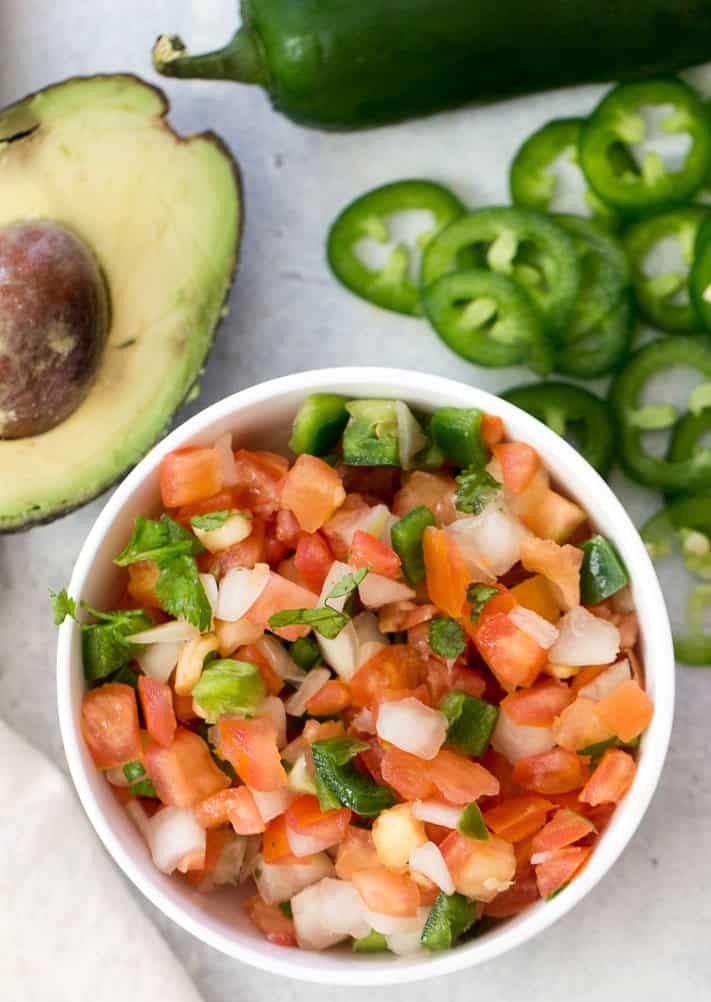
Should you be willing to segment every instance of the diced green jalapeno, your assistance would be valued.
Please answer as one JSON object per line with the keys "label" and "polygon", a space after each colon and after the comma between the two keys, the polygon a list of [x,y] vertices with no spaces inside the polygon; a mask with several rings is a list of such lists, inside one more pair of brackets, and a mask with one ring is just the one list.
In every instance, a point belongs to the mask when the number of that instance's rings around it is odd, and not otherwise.
{"label": "diced green jalapeno", "polygon": [[321,663],[322,658],[318,644],[311,635],[296,640],[291,645],[289,649],[290,655],[299,667],[307,671],[313,667]]}
{"label": "diced green jalapeno", "polygon": [[371,399],[353,401],[346,404],[350,417],[343,435],[343,459],[349,465],[381,465],[400,466],[407,470],[413,465],[415,456],[427,446],[427,440],[420,426],[405,403],[401,401]]}
{"label": "diced green jalapeno", "polygon": [[613,595],[628,583],[629,579],[625,566],[612,544],[602,536],[597,534],[579,545],[584,554],[580,575],[581,600],[585,606],[595,605]]}
{"label": "diced green jalapeno", "polygon": [[702,326],[707,332],[711,332],[711,220],[707,220],[700,228],[696,240],[693,262],[689,277],[689,293],[696,314]]}
{"label": "diced green jalapeno", "polygon": [[335,448],[348,421],[345,398],[336,394],[322,393],[311,395],[301,404],[294,419],[289,447],[297,455],[305,453],[317,456],[325,456]]}
{"label": "diced green jalapeno", "polygon": [[432,224],[424,238],[428,241],[448,223],[463,214],[464,208],[456,196],[440,185],[426,180],[406,180],[392,183],[367,192],[344,209],[334,222],[329,233],[327,248],[328,261],[336,277],[353,293],[384,308],[407,314],[421,313],[419,288],[409,277],[411,255],[414,249],[401,242],[394,248],[382,269],[369,268],[359,257],[357,247],[360,241],[369,238],[386,245],[390,238],[388,225],[392,217],[405,211],[426,210],[432,214]]}
{"label": "diced green jalapeno", "polygon": [[372,929],[369,934],[353,941],[353,949],[356,952],[369,953],[388,951],[387,942],[384,935]]}
{"label": "diced green jalapeno", "polygon": [[425,569],[422,538],[425,528],[435,524],[434,516],[430,509],[425,506],[418,506],[394,524],[391,529],[391,539],[392,547],[400,558],[404,575],[410,584],[416,584],[425,577]]}
{"label": "diced green jalapeno", "polygon": [[[426,248],[422,263],[422,285],[424,290],[454,267],[462,267],[461,253],[470,252],[476,255],[475,272],[485,267],[523,286],[543,316],[547,329],[554,335],[562,331],[573,315],[579,282],[579,272],[574,240],[565,230],[547,215],[529,210],[509,207],[495,207],[476,210],[450,223]],[[462,298],[473,300],[472,309],[475,315],[468,318],[467,326],[476,329],[487,321],[479,315],[485,310],[487,295],[484,284],[477,280],[477,286],[468,289],[466,282],[461,291]],[[511,321],[500,334],[503,343],[510,342],[514,335]],[[488,309],[500,308],[499,299],[512,301],[512,297],[497,296],[490,293],[488,297],[494,303]],[[448,291],[447,301],[454,304],[459,293],[456,289],[444,286]],[[429,311],[425,300],[425,309],[431,319],[432,303]],[[488,364],[512,364],[508,361]]]}
{"label": "diced green jalapeno", "polygon": [[478,698],[459,690],[452,690],[441,701],[440,710],[446,716],[449,723],[447,735],[447,743],[455,747],[466,754],[475,757],[481,756],[487,748],[499,714],[498,708]]}
{"label": "diced green jalapeno", "polygon": [[363,817],[372,817],[394,805],[397,799],[389,788],[378,784],[358,771],[351,761],[354,756],[369,746],[363,742],[348,738],[334,738],[314,742],[311,747],[318,789],[323,788],[329,803],[348,807]]}
{"label": "diced green jalapeno", "polygon": [[457,828],[460,833],[465,835],[478,841],[487,841],[489,837],[489,833],[484,820],[481,810],[475,801],[467,806],[462,813]]}
{"label": "diced green jalapeno", "polygon": [[615,434],[608,404],[582,387],[560,382],[546,382],[515,387],[502,393],[502,397],[536,417],[562,437],[570,434],[572,443],[590,464],[604,476],[609,470],[614,454]]}
{"label": "diced green jalapeno", "polygon": [[[621,84],[606,95],[582,128],[579,145],[581,166],[591,187],[608,205],[626,217],[636,217],[683,204],[702,186],[711,166],[711,127],[703,103],[693,89],[680,80],[669,78]],[[619,170],[619,166],[613,159],[613,153],[621,147],[628,148],[645,140],[647,129],[641,110],[646,107],[671,105],[674,109],[661,124],[667,133],[682,132],[690,135],[691,143],[680,169],[669,170],[656,152],[647,151],[635,170]]]}
{"label": "diced green jalapeno", "polygon": [[619,303],[601,320],[599,324],[584,334],[572,337],[557,350],[555,358],[554,369],[561,374],[581,379],[590,379],[610,374],[625,360],[632,344],[636,322],[629,296],[625,295]]}
{"label": "diced green jalapeno", "polygon": [[258,669],[253,663],[227,659],[212,661],[203,671],[199,680],[192,691],[193,699],[204,713],[208,723],[214,724],[219,716],[229,713],[244,713],[253,712],[266,696],[266,686]]}
{"label": "diced green jalapeno", "polygon": [[478,906],[475,902],[458,893],[448,895],[440,893],[435,901],[425,924],[421,937],[421,943],[430,950],[443,950],[452,948],[460,938],[476,921],[478,913]]}
{"label": "diced green jalapeno", "polygon": [[457,467],[465,467],[475,465],[484,466],[489,459],[489,455],[481,440],[481,423],[483,412],[475,408],[442,407],[433,413],[430,424],[430,433],[446,458]]}

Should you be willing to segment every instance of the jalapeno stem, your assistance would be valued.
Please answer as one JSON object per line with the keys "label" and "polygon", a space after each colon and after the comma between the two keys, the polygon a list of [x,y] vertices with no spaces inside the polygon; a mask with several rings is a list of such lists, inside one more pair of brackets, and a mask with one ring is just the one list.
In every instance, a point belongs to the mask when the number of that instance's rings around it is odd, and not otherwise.
{"label": "jalapeno stem", "polygon": [[180,78],[197,78],[231,80],[251,84],[267,84],[268,73],[259,38],[252,29],[241,27],[228,44],[222,48],[208,53],[192,56],[186,55],[187,50],[181,38],[176,35],[159,35],[152,51],[153,63],[156,70],[163,75]]}

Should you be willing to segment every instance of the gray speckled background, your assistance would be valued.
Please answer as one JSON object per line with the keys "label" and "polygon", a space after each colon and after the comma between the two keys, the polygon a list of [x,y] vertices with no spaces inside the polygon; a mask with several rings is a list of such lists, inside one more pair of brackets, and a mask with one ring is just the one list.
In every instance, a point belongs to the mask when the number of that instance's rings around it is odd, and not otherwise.
{"label": "gray speckled background", "polygon": [[[451,355],[423,323],[378,311],[348,296],[329,276],[323,258],[325,227],[340,207],[361,191],[388,180],[417,175],[440,179],[472,205],[506,200],[506,168],[516,147],[527,134],[549,117],[582,113],[594,103],[600,88],[584,88],[456,112],[367,134],[325,135],[298,128],[271,112],[262,93],[225,83],[163,84],[174,103],[172,120],[183,131],[212,127],[230,143],[242,166],[248,220],[231,312],[216,343],[199,401],[184,410],[182,417],[232,391],[264,379],[304,368],[352,363],[404,365],[478,383],[494,391],[528,378],[523,371],[482,372]],[[598,1002],[621,999],[631,1002],[695,1002],[708,996],[711,982],[711,870],[707,859],[711,826],[711,791],[706,764],[711,677],[702,671],[679,669],[676,721],[670,754],[658,793],[641,828],[615,869],[574,912],[534,941],[485,967],[419,986],[367,991],[368,997],[424,1001],[444,992],[455,1002],[481,997],[496,1002]],[[225,41],[234,26],[233,0],[92,0],[0,0],[0,106],[50,82],[70,75],[124,69],[153,78],[148,57],[151,42],[160,30],[180,30],[195,50]],[[101,499],[58,523],[0,540],[0,712],[40,748],[62,763],[54,695],[54,637],[46,588],[64,585],[83,539],[103,503]],[[140,901],[161,928],[208,1001],[290,1002],[306,992],[317,1002],[333,997],[328,988],[305,987],[252,970],[205,947]],[[614,483],[638,524],[655,508],[656,500],[619,479]],[[344,1002],[366,998],[365,990],[337,990]]]}

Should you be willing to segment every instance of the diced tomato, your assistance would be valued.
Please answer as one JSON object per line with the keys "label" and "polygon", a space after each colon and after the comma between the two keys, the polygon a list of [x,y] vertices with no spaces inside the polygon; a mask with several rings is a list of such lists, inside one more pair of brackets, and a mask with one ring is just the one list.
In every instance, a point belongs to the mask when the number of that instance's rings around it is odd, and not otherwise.
{"label": "diced tomato", "polygon": [[[264,629],[270,629],[268,622],[269,618],[276,613],[284,610],[316,607],[318,603],[318,595],[302,588],[272,571],[265,589],[257,600],[248,611],[245,618],[250,622]],[[284,639],[292,641],[304,636],[310,631],[307,626],[288,626],[272,631]]]}
{"label": "diced tomato", "polygon": [[598,703],[585,697],[578,697],[574,702],[564,709],[553,725],[553,733],[557,744],[570,751],[576,751],[606,740],[613,736],[613,731],[600,717],[597,712]]}
{"label": "diced tomato", "polygon": [[573,678],[570,684],[573,691],[577,694],[579,690],[593,681],[599,675],[603,672],[609,669],[610,665],[593,665],[591,666],[585,666],[580,669]]}
{"label": "diced tomato", "polygon": [[160,572],[157,564],[151,560],[142,560],[128,566],[128,584],[127,589],[129,594],[136,602],[139,607],[159,609],[161,604],[156,592],[155,588]]}
{"label": "diced tomato", "polygon": [[304,795],[291,803],[286,812],[286,820],[287,836],[293,853],[300,857],[324,851],[340,843],[346,835],[351,818],[351,811],[347,808],[338,808],[322,812],[317,797],[310,795]]}
{"label": "diced tomato", "polygon": [[278,789],[286,784],[287,778],[281,762],[278,748],[276,727],[272,721],[265,718],[241,719],[230,719],[222,717],[218,721],[220,740],[219,751],[232,765],[243,782],[259,791],[269,791]]}
{"label": "diced tomato", "polygon": [[198,563],[201,571],[212,573],[219,579],[225,575],[232,567],[241,567],[252,568],[257,562],[265,562],[266,529],[264,519],[255,516],[252,521],[252,531],[245,539],[215,554],[207,553],[198,557]]}
{"label": "diced tomato", "polygon": [[81,712],[81,732],[96,766],[101,769],[115,768],[141,757],[141,748],[137,704],[134,689],[129,685],[118,683],[108,683],[86,693],[83,698]]}
{"label": "diced tomato", "polygon": [[265,825],[254,798],[247,786],[241,786],[234,790],[234,797],[228,810],[228,819],[237,835],[252,835],[264,833]]}
{"label": "diced tomato", "polygon": [[350,880],[354,872],[361,870],[372,868],[378,865],[378,859],[371,831],[349,825],[343,839],[338,846],[335,862],[335,868],[337,877],[342,880]]}
{"label": "diced tomato", "polygon": [[232,808],[239,805],[240,797],[239,790],[248,788],[244,787],[231,787],[219,791],[196,804],[194,808],[196,819],[201,826],[207,829],[214,829],[228,824],[230,820],[229,813]]}
{"label": "diced tomato", "polygon": [[375,705],[378,699],[394,691],[415,689],[421,679],[423,668],[422,662],[416,651],[406,644],[393,644],[383,648],[368,661],[360,667],[350,681],[351,696],[352,704],[358,708]]}
{"label": "diced tomato", "polygon": [[293,920],[283,913],[276,904],[268,904],[258,895],[254,895],[244,900],[244,906],[251,921],[264,935],[268,941],[276,945],[288,947],[293,947],[297,945],[295,929]]}
{"label": "diced tomato", "polygon": [[557,624],[560,618],[560,609],[553,594],[551,587],[543,575],[539,574],[527,578],[512,588],[511,593],[519,605],[536,613],[553,624]]}
{"label": "diced tomato", "polygon": [[522,517],[524,524],[539,537],[550,539],[558,543],[563,543],[570,539],[573,534],[587,519],[586,513],[577,505],[553,490],[549,489],[544,492]]}
{"label": "diced tomato", "polygon": [[427,591],[432,602],[446,615],[456,619],[460,618],[466,599],[467,586],[471,583],[471,574],[465,561],[456,544],[445,531],[428,525],[423,532],[423,548],[426,573]]}
{"label": "diced tomato", "polygon": [[192,731],[179,727],[169,749],[152,742],[144,753],[143,759],[146,772],[153,783],[159,798],[165,804],[180,807],[189,807],[201,801],[229,785],[229,778],[215,763],[206,742]]}
{"label": "diced tomato", "polygon": [[264,861],[268,863],[295,863],[299,860],[292,854],[287,835],[285,814],[282,814],[268,822],[265,829],[262,848]]}
{"label": "diced tomato", "polygon": [[488,828],[508,841],[514,843],[522,841],[541,829],[545,825],[548,812],[553,809],[554,804],[540,796],[532,795],[526,795],[502,801],[484,813],[484,819]]}
{"label": "diced tomato", "polygon": [[276,537],[282,542],[292,549],[296,547],[299,536],[302,531],[294,514],[290,511],[286,509],[282,509],[276,514],[275,531]]}
{"label": "diced tomato", "polygon": [[307,588],[318,595],[321,591],[326,578],[334,561],[334,556],[325,538],[319,533],[309,533],[301,532],[299,535],[294,556],[294,565]]}
{"label": "diced tomato", "polygon": [[591,850],[587,847],[579,847],[573,846],[552,851],[548,859],[535,867],[537,885],[541,898],[547,898],[571,880],[584,864]]}
{"label": "diced tomato", "polygon": [[256,665],[271,695],[278,695],[284,687],[284,680],[279,676],[258,647],[254,644],[246,644],[238,649],[235,656],[236,660],[248,662]]}
{"label": "diced tomato", "polygon": [[485,902],[493,900],[497,894],[507,889],[515,875],[516,861],[513,848],[509,842],[494,834],[490,834],[488,839],[484,841],[476,840],[454,831],[438,846],[445,859],[457,891],[466,896]]}
{"label": "diced tomato", "polygon": [[186,878],[191,884],[199,889],[205,879],[209,877],[210,873],[215,870],[220,860],[222,853],[233,837],[230,832],[223,828],[221,829],[214,828],[206,830],[204,862],[201,869],[195,870],[190,870],[185,874]]}
{"label": "diced tomato", "polygon": [[268,563],[273,570],[277,571],[281,563],[290,551],[288,546],[276,537],[274,523],[270,523],[266,528],[264,544],[264,562]]}
{"label": "diced tomato", "polygon": [[499,791],[499,782],[491,773],[480,764],[472,761],[452,751],[445,749],[440,751],[434,759],[428,762],[421,762],[421,767],[445,800],[453,804],[468,804],[482,796],[496,796]]}
{"label": "diced tomato", "polygon": [[487,449],[491,450],[503,439],[505,431],[503,420],[497,415],[484,413],[481,419],[480,426],[480,435],[482,443]]}
{"label": "diced tomato", "polygon": [[232,492],[228,488],[224,488],[220,492],[202,500],[189,505],[182,506],[175,515],[175,520],[189,528],[191,517],[198,516],[217,511],[230,510],[234,505]]}
{"label": "diced tomato", "polygon": [[554,721],[573,700],[573,694],[568,686],[556,680],[551,679],[540,682],[528,689],[521,689],[506,696],[501,703],[501,708],[515,724],[540,727],[551,727]]}
{"label": "diced tomato", "polygon": [[417,885],[410,877],[396,873],[383,866],[377,866],[354,872],[351,879],[358,892],[369,910],[394,917],[410,917],[415,915],[420,903],[420,897]]}
{"label": "diced tomato", "polygon": [[312,744],[317,741],[328,740],[332,738],[342,736],[345,732],[343,723],[339,720],[333,721],[320,722],[315,720],[308,720],[304,726],[302,736],[308,744]]}
{"label": "diced tomato", "polygon": [[484,914],[492,917],[501,919],[514,916],[527,908],[540,898],[535,876],[528,876],[520,879],[516,879],[510,887],[499,894],[489,903],[485,905]]}
{"label": "diced tomato", "polygon": [[549,539],[528,538],[523,540],[521,546],[521,562],[527,570],[541,574],[550,582],[555,599],[561,608],[567,610],[580,604],[580,569],[583,558],[583,551],[577,547],[566,544],[562,546]]}
{"label": "diced tomato", "polygon": [[481,759],[481,764],[498,779],[500,787],[499,794],[500,799],[507,799],[521,795],[524,791],[512,780],[512,773],[513,767],[506,757],[489,746]]}
{"label": "diced tomato", "polygon": [[200,448],[190,447],[169,452],[161,461],[159,475],[161,496],[165,508],[176,508],[194,503],[210,497],[221,491],[223,484],[222,466],[217,451],[213,448]]}
{"label": "diced tomato", "polygon": [[580,801],[595,806],[608,803],[618,804],[629,790],[636,773],[636,764],[631,755],[621,749],[612,748],[607,750],[580,794]]}
{"label": "diced tomato", "polygon": [[267,451],[253,451],[242,449],[235,452],[235,471],[237,482],[234,492],[236,507],[249,509],[260,515],[272,515],[281,507],[279,498],[283,480],[289,465],[286,458]]}
{"label": "diced tomato", "polygon": [[364,737],[363,740],[367,741],[369,747],[357,755],[356,763],[361,765],[380,786],[386,783],[382,773],[382,763],[385,752],[376,737],[372,736],[370,738]]}
{"label": "diced tomato", "polygon": [[493,449],[493,453],[501,466],[503,481],[506,488],[515,494],[520,494],[530,483],[541,463],[538,453],[530,446],[521,442],[508,442],[496,445]]}
{"label": "diced tomato", "polygon": [[355,530],[371,507],[366,500],[359,494],[352,493],[347,495],[343,504],[327,523],[323,526],[322,530],[336,559],[346,561],[352,537]]}
{"label": "diced tomato", "polygon": [[653,716],[653,703],[635,680],[629,680],[622,683],[596,705],[598,715],[622,741],[628,742],[639,736],[647,727]]}
{"label": "diced tomato", "polygon": [[343,503],[346,495],[341,478],[336,470],[317,457],[304,453],[299,456],[287,474],[282,486],[281,495],[281,506],[292,511],[302,529],[307,532],[314,533],[323,526]]}
{"label": "diced tomato", "polygon": [[581,756],[562,748],[554,748],[553,750],[529,756],[521,759],[515,764],[512,775],[515,782],[526,789],[545,795],[552,795],[569,792],[582,786],[587,778],[587,769]]}
{"label": "diced tomato", "polygon": [[620,646],[623,650],[633,648],[637,642],[639,630],[638,618],[636,612],[633,611],[622,615],[616,616],[616,623],[620,636]]}
{"label": "diced tomato", "polygon": [[462,666],[455,665],[453,673],[452,688],[463,691],[480,699],[485,692],[487,683],[482,674],[477,670]]}
{"label": "diced tomato", "polygon": [[351,699],[349,685],[338,679],[331,679],[308,701],[306,708],[307,712],[314,716],[327,716],[342,712],[349,704]]}
{"label": "diced tomato", "polygon": [[535,835],[531,846],[532,854],[560,849],[572,844],[592,833],[595,829],[593,823],[580,814],[568,809],[559,809],[545,826]]}
{"label": "diced tomato", "polygon": [[147,730],[150,737],[161,746],[168,747],[173,741],[177,724],[173,704],[173,696],[171,688],[167,685],[147,676],[139,676],[138,681],[138,694]]}
{"label": "diced tomato", "polygon": [[406,801],[417,799],[425,799],[433,794],[435,787],[429,775],[423,768],[425,764],[422,759],[392,746],[386,749],[383,755],[380,767],[384,782],[388,785]]}
{"label": "diced tomato", "polygon": [[585,815],[595,827],[596,831],[600,834],[606,829],[614,814],[616,807],[616,803],[606,803],[593,806],[582,803],[579,803],[579,810],[585,810]]}
{"label": "diced tomato", "polygon": [[193,704],[192,693],[179,694],[173,691],[173,704],[176,720],[182,723],[187,723],[197,719]]}
{"label": "diced tomato", "polygon": [[499,599],[491,599],[485,608],[475,629],[475,644],[480,654],[504,689],[511,691],[519,686],[531,686],[548,661],[547,652],[531,637],[513,623],[506,613],[497,611],[490,611],[488,606],[493,606]]}
{"label": "diced tomato", "polygon": [[381,542],[368,532],[358,529],[353,536],[349,560],[350,565],[357,568],[368,568],[374,573],[393,579],[399,578],[401,574],[401,562],[399,557],[392,548]]}
{"label": "diced tomato", "polygon": [[408,631],[417,626],[429,623],[433,618],[437,617],[439,611],[435,605],[431,603],[421,605],[417,605],[407,613],[401,628]]}
{"label": "diced tomato", "polygon": [[406,482],[393,498],[392,513],[401,518],[417,507],[424,505],[432,511],[437,525],[448,525],[456,519],[455,494],[458,485],[453,478],[444,474],[415,471],[406,475]]}

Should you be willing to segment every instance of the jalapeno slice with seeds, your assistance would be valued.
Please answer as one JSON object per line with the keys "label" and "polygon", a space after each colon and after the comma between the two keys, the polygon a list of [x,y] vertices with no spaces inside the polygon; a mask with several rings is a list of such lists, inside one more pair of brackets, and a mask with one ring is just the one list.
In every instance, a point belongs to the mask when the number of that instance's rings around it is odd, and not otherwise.
{"label": "jalapeno slice with seeds", "polygon": [[568,342],[557,350],[554,368],[559,373],[576,378],[587,379],[607,375],[618,367],[628,355],[632,344],[636,325],[634,312],[628,294],[618,303],[596,327],[577,337],[569,337]]}
{"label": "jalapeno slice with seeds", "polygon": [[613,420],[606,402],[583,388],[562,382],[547,382],[517,386],[502,393],[502,397],[537,418],[562,437],[567,437],[585,459],[603,476],[607,475],[613,459],[615,434]]}
{"label": "jalapeno slice with seeds", "polygon": [[407,211],[428,210],[433,218],[432,228],[421,236],[418,242],[426,243],[446,225],[464,213],[464,207],[454,195],[441,185],[425,180],[414,179],[395,182],[372,190],[361,196],[345,208],[332,224],[327,240],[327,255],[330,266],[338,280],[355,294],[381,307],[401,313],[417,315],[421,313],[419,289],[409,276],[413,248],[401,242],[394,247],[382,269],[374,269],[364,264],[357,252],[357,243],[368,238],[385,245],[390,241],[389,225],[392,217]]}
{"label": "jalapeno slice with seeds", "polygon": [[620,425],[620,457],[623,466],[631,478],[642,484],[672,492],[697,492],[711,487],[711,449],[697,449],[688,458],[677,460],[655,456],[645,450],[642,438],[643,431],[669,428],[673,425],[676,417],[676,409],[670,404],[643,406],[642,395],[646,385],[653,376],[677,366],[686,366],[697,370],[704,378],[705,382],[711,382],[711,345],[702,339],[679,335],[660,339],[645,346],[632,355],[626,366],[618,375],[611,388],[610,401]]}
{"label": "jalapeno slice with seeds", "polygon": [[[591,187],[606,203],[626,217],[635,218],[684,203],[703,185],[711,166],[711,126],[702,101],[693,89],[680,80],[669,78],[620,84],[608,93],[582,127],[579,149],[581,166]],[[670,106],[674,109],[661,121],[661,128],[666,134],[687,133],[691,142],[679,170],[670,169],[659,154],[650,148],[644,151],[636,169],[620,169],[619,158],[620,147],[634,154],[634,146],[646,142],[648,127],[640,110],[651,106],[656,108]]]}
{"label": "jalapeno slice with seeds", "polygon": [[[650,323],[667,332],[694,332],[700,325],[698,314],[687,293],[689,270],[693,266],[695,242],[700,228],[709,215],[708,209],[698,206],[688,206],[642,220],[629,228],[625,234],[624,241],[631,267],[636,298],[640,311]],[[657,275],[650,274],[650,259],[663,243],[674,240],[678,246],[681,266]]]}
{"label": "jalapeno slice with seeds", "polygon": [[539,314],[525,291],[507,276],[482,269],[470,269],[443,274],[423,290],[423,302],[426,314],[436,332],[453,351],[469,361],[484,367],[501,367],[524,363],[541,374],[549,373],[552,362],[552,354]]}
{"label": "jalapeno slice with seeds", "polygon": [[579,283],[578,262],[573,238],[546,214],[523,209],[507,207],[493,207],[476,210],[463,216],[451,223],[430,242],[423,253],[422,268],[422,285],[424,290],[441,276],[463,266],[461,255],[468,252],[476,255],[476,266],[512,280],[525,289],[543,316],[547,328],[553,335],[562,330],[573,314]]}

